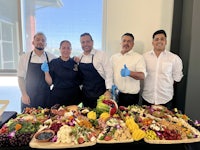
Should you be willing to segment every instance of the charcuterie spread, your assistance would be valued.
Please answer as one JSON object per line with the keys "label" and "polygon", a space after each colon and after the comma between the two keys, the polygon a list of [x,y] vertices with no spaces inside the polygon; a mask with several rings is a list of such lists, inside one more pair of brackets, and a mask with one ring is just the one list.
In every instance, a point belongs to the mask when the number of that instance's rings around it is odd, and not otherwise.
{"label": "charcuterie spread", "polygon": [[133,105],[127,107],[123,106],[118,106],[116,102],[112,100],[106,99],[102,95],[97,101],[97,107],[93,109],[77,105],[66,106],[54,105],[51,109],[43,108],[27,108],[15,118],[10,119],[7,123],[4,124],[0,130],[0,147],[11,146],[17,146],[28,145],[33,148],[55,149],[92,146],[97,143],[101,144],[128,143],[143,140],[148,143],[153,144],[164,144],[187,143],[200,142],[200,134],[197,123],[191,120],[187,115],[180,113],[177,109],[169,110],[165,107],[160,105],[143,106]]}

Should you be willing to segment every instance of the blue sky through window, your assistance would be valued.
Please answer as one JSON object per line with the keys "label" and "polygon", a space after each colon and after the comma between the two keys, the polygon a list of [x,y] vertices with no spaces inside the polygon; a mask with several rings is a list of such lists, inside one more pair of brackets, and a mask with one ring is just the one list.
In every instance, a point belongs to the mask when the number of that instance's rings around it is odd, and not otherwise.
{"label": "blue sky through window", "polygon": [[62,0],[63,4],[63,7],[59,8],[48,7],[39,9],[36,12],[36,31],[41,31],[45,33],[47,37],[47,47],[50,48],[54,49],[59,48],[59,45],[60,41],[65,40],[65,39],[71,41],[73,51],[81,51],[82,52],[80,44],[80,34],[85,33],[83,32],[88,32],[93,36],[94,44],[94,48],[101,49],[102,45],[102,18],[103,14],[102,11],[103,7],[103,3],[102,0]]}

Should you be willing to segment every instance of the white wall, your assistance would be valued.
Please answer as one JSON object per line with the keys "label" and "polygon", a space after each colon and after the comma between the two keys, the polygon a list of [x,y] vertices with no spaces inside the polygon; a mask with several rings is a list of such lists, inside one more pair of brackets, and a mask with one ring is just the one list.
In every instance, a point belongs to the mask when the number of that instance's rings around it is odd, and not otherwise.
{"label": "white wall", "polygon": [[110,55],[120,51],[120,41],[121,35],[127,32],[131,32],[135,37],[135,43],[134,50],[135,50],[141,53],[152,49],[152,35],[156,30],[163,29],[166,31],[168,38],[168,43],[166,48],[169,50],[170,46],[171,34],[172,24],[173,12],[173,8],[174,0],[104,0],[105,13],[104,14],[103,48]]}

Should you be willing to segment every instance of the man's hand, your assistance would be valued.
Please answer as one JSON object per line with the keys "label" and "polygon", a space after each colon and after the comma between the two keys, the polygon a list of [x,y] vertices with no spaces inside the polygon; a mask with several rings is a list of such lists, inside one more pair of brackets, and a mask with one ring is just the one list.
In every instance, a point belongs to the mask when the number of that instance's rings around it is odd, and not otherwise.
{"label": "man's hand", "polygon": [[29,105],[30,105],[30,98],[27,94],[23,94],[25,95],[22,95],[21,99],[24,104]]}
{"label": "man's hand", "polygon": [[117,86],[116,85],[112,85],[112,93],[116,92],[114,91],[117,90]]}
{"label": "man's hand", "polygon": [[49,72],[49,67],[46,61],[41,65],[41,70],[44,72]]}
{"label": "man's hand", "polygon": [[76,56],[74,56],[73,59],[76,63],[79,63],[80,62],[80,58]]}
{"label": "man's hand", "polygon": [[106,90],[104,94],[106,100],[107,99],[111,99],[112,98],[112,94],[111,94],[110,90]]}
{"label": "man's hand", "polygon": [[126,67],[126,64],[124,64],[124,68],[121,69],[121,76],[123,77],[130,76],[130,72],[131,74],[130,70]]}

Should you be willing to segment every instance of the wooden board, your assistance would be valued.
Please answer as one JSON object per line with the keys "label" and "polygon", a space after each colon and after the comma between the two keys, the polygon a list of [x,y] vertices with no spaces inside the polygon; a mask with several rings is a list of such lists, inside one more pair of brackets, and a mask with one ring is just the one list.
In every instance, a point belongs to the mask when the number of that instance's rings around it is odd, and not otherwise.
{"label": "wooden board", "polygon": [[145,138],[144,137],[144,141],[150,144],[178,144],[187,143],[191,143],[200,142],[200,138],[187,139],[179,140],[149,140]]}
{"label": "wooden board", "polygon": [[108,144],[121,143],[129,143],[133,142],[133,139],[123,140],[119,141],[115,140],[111,140],[107,141],[103,140],[98,140],[97,138],[97,143]]}
{"label": "wooden board", "polygon": [[63,143],[47,142],[39,142],[34,138],[32,138],[32,139],[29,144],[29,145],[31,148],[46,149],[57,149],[68,148],[72,148],[85,147],[92,146],[96,144],[96,141],[90,142],[86,142],[82,144],[78,144],[70,143],[71,144]]}

